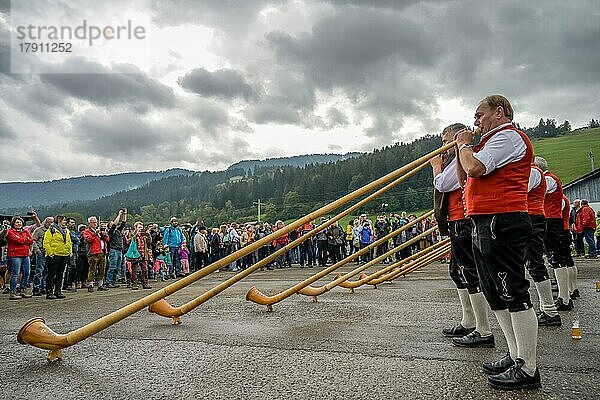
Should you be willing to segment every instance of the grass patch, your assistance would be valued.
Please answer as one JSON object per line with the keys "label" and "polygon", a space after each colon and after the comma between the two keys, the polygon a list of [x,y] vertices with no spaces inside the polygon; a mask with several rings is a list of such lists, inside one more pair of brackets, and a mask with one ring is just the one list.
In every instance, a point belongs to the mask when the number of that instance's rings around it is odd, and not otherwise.
{"label": "grass patch", "polygon": [[544,157],[548,162],[550,170],[560,178],[564,184],[568,183],[592,171],[589,154],[591,146],[595,159],[595,168],[600,168],[600,128],[595,128],[575,132],[556,138],[540,139],[532,140],[535,155]]}

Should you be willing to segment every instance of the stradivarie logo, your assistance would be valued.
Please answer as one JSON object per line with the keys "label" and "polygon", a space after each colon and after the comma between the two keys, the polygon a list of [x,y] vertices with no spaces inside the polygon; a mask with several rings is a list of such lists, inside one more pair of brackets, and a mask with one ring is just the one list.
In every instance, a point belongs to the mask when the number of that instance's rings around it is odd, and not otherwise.
{"label": "stradivarie logo", "polygon": [[142,40],[146,38],[146,31],[144,27],[139,25],[134,26],[131,20],[128,20],[126,25],[118,25],[114,26],[110,25],[101,26],[89,24],[85,18],[80,25],[74,27],[66,25],[61,26],[51,25],[21,25],[16,27],[17,37],[18,40],[44,41],[44,40],[55,41],[62,41],[78,39],[82,40],[86,40],[90,47],[97,41],[102,40]]}

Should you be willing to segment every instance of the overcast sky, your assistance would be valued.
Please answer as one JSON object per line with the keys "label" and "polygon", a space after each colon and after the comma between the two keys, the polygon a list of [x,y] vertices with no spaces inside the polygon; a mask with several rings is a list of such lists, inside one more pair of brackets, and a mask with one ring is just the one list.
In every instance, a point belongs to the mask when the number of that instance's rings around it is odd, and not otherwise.
{"label": "overcast sky", "polygon": [[600,117],[600,3],[596,1],[421,1],[401,0],[364,1],[340,0],[318,1],[207,0],[106,2],[65,0],[27,1],[23,12],[32,24],[60,20],[77,26],[85,18],[99,24],[106,18],[132,21],[145,27],[146,37],[132,49],[132,42],[119,41],[123,47],[95,46],[53,59],[40,53],[24,62],[13,47],[13,66],[28,62],[36,73],[11,74],[10,32],[16,28],[9,16],[9,1],[1,0],[0,85],[0,149],[2,156],[0,181],[43,180],[74,176],[182,167],[194,170],[217,170],[243,159],[289,156],[301,154],[363,151],[437,132],[452,122],[473,123],[472,115],[478,101],[489,94],[502,93],[514,103],[516,121],[525,126],[536,125],[540,117],[569,120],[574,128]]}

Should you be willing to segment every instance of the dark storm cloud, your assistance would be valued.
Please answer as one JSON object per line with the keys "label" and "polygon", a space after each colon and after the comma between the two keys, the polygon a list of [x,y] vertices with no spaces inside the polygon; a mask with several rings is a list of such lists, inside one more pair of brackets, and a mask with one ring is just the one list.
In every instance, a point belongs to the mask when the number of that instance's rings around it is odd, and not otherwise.
{"label": "dark storm cloud", "polygon": [[200,124],[208,133],[215,134],[224,129],[227,129],[230,123],[230,119],[226,110],[215,104],[207,102],[198,102],[192,106],[188,113],[189,119],[193,121],[198,120]]}
{"label": "dark storm cloud", "polygon": [[[79,58],[70,58],[61,66],[55,69],[61,73],[52,73],[40,75],[42,82],[52,85],[71,96],[88,101],[95,104],[103,106],[122,104],[136,105],[142,107],[152,106],[161,107],[172,107],[175,101],[175,97],[171,88],[151,78],[136,67],[128,65],[113,65],[110,69],[98,63]],[[86,70],[88,73],[79,73]]]}
{"label": "dark storm cloud", "polygon": [[347,115],[338,109],[334,107],[330,107],[327,111],[326,116],[326,124],[328,129],[332,129],[338,127],[345,127],[350,124]]}
{"label": "dark storm cloud", "polygon": [[157,127],[127,112],[112,112],[97,110],[91,110],[76,118],[73,122],[74,128],[73,135],[73,144],[76,149],[90,154],[105,157],[109,159],[127,156],[133,157],[137,155],[148,154],[157,148],[157,144],[165,139],[161,136],[167,135]]}
{"label": "dark storm cloud", "polygon": [[210,72],[203,68],[195,68],[177,81],[184,89],[202,96],[229,100],[239,98],[247,101],[256,96],[254,91],[240,72],[232,69],[222,69]]}
{"label": "dark storm cloud", "polygon": [[274,32],[267,34],[266,38],[280,61],[303,65],[305,74],[322,87],[341,85],[353,85],[364,83],[375,77],[371,76],[375,67],[385,69],[405,65],[417,68],[432,65],[438,49],[434,40],[424,28],[413,21],[394,12],[352,8],[322,19],[316,22],[310,33],[294,37],[284,32]]}

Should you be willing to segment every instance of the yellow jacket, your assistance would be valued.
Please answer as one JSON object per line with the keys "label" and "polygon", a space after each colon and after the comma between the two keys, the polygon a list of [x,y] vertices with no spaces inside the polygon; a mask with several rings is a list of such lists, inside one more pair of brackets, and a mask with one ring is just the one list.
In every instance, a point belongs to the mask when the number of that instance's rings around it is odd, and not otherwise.
{"label": "yellow jacket", "polygon": [[44,235],[43,245],[45,250],[46,256],[72,256],[72,243],[70,235],[69,230],[65,228],[66,235],[64,238],[60,231],[53,225],[47,229]]}

